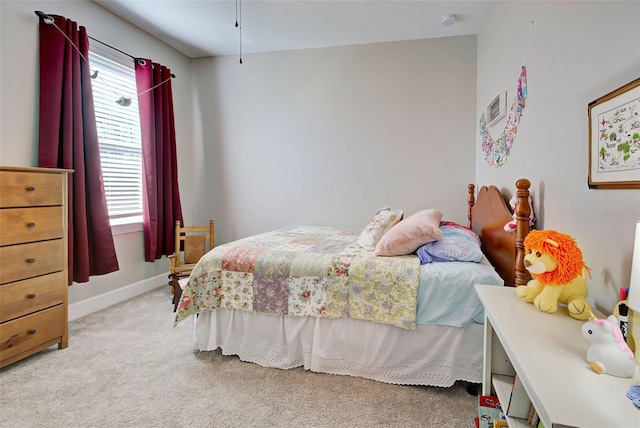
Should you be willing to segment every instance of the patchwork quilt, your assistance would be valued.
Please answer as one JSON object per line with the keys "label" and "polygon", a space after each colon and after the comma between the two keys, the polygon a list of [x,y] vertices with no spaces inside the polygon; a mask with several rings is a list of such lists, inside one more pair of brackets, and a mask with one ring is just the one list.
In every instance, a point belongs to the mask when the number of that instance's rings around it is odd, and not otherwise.
{"label": "patchwork quilt", "polygon": [[281,316],[344,318],[351,318],[387,324],[406,329],[414,329],[416,324],[417,293],[420,279],[420,259],[415,255],[388,257],[378,257],[357,244],[359,230],[311,226],[302,226],[281,229],[253,236],[215,247],[200,260],[192,272],[182,295],[175,319],[176,323],[203,311],[228,308]]}

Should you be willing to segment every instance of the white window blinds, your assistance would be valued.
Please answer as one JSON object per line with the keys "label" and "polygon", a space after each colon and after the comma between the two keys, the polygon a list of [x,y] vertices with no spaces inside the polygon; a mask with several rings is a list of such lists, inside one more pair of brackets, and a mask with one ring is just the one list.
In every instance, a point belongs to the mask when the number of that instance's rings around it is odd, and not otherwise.
{"label": "white window blinds", "polygon": [[[103,176],[108,209],[112,224],[136,222],[140,222],[142,218],[142,173],[141,136],[137,92],[133,59],[127,56],[105,47],[91,45],[89,57],[92,72],[98,71],[97,77],[92,80],[94,102]],[[122,105],[117,102],[122,96],[131,101]]]}

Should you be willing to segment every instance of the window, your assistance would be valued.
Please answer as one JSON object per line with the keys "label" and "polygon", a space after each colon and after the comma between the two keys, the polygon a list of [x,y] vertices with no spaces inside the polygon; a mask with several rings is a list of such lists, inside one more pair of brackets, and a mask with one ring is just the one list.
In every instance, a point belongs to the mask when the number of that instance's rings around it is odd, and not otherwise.
{"label": "window", "polygon": [[[142,223],[142,168],[141,135],[135,74],[133,59],[110,48],[99,46],[91,46],[89,57],[92,72],[98,71],[98,76],[92,80],[92,86],[103,177],[108,210],[112,225]],[[127,99],[122,103],[117,102],[121,99]]]}

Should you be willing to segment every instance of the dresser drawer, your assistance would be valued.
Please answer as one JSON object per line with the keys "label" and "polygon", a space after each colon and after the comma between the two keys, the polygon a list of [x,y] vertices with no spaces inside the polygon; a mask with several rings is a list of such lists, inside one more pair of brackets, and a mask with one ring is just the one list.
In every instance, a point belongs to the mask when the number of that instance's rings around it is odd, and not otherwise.
{"label": "dresser drawer", "polygon": [[34,313],[30,315],[0,324],[0,361],[5,360],[30,349],[47,342],[62,337],[66,332],[66,323],[65,310],[62,304],[55,307]]}
{"label": "dresser drawer", "polygon": [[62,233],[64,228],[62,206],[56,207],[22,208],[9,208],[0,210],[0,246],[59,238],[62,238]]}
{"label": "dresser drawer", "polygon": [[66,290],[67,285],[64,282],[64,277],[62,272],[55,273],[12,283],[0,286],[0,322],[4,322],[21,316],[57,305],[65,302]]}
{"label": "dresser drawer", "polygon": [[24,244],[0,247],[0,284],[3,284],[63,270],[67,266],[64,266],[64,244],[62,239]]}
{"label": "dresser drawer", "polygon": [[65,177],[58,174],[51,174],[30,172],[0,171],[0,208],[15,207],[38,206],[50,206],[62,204],[63,186]]}

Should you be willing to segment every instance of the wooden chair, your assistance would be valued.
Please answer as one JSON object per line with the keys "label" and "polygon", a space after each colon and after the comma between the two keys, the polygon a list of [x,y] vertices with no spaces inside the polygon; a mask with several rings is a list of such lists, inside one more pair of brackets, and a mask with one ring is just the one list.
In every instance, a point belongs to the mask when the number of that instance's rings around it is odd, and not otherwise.
{"label": "wooden chair", "polygon": [[175,253],[169,256],[170,263],[169,284],[172,288],[174,311],[176,311],[182,292],[191,272],[201,257],[214,248],[214,220],[211,219],[208,226],[181,226],[180,221],[175,221]]}

